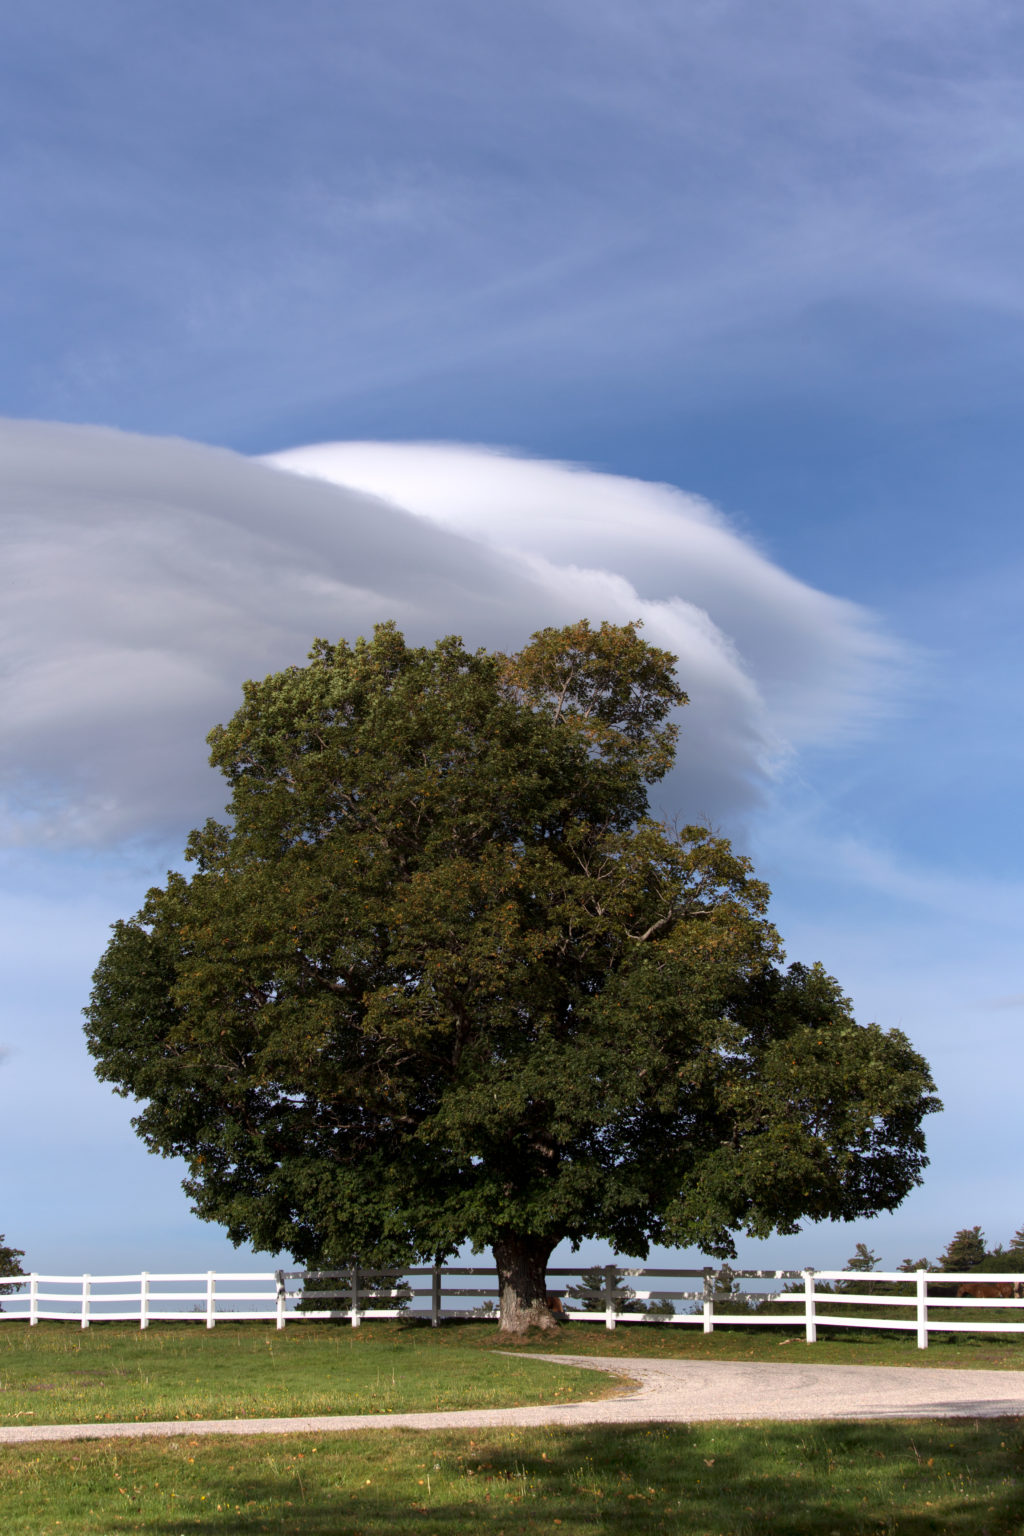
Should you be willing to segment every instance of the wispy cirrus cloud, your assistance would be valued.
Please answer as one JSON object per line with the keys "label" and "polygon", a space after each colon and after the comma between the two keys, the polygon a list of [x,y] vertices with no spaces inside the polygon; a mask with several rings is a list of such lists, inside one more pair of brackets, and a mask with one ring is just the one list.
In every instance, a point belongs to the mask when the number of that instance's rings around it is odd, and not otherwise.
{"label": "wispy cirrus cloud", "polygon": [[[551,375],[585,384],[598,364],[626,382],[670,376],[691,404],[713,392],[746,391],[761,370],[805,393],[868,369],[887,398],[905,404],[908,378],[922,391],[948,390],[961,378],[965,349],[993,359],[1007,351],[997,321],[1020,316],[1024,237],[1015,196],[1024,154],[1020,77],[1024,20],[1000,0],[814,5],[802,0],[695,5],[539,0],[508,10],[394,0],[360,14],[301,0],[286,13],[210,10],[196,31],[101,0],[88,11],[52,0],[10,36],[0,112],[13,146],[0,171],[10,278],[0,299],[9,339],[0,379],[42,415],[88,415],[244,437],[291,412],[363,409],[368,393],[394,397],[500,358],[504,382]],[[957,336],[953,348],[896,344],[909,322],[920,337]],[[963,323],[989,320],[981,337]]]}

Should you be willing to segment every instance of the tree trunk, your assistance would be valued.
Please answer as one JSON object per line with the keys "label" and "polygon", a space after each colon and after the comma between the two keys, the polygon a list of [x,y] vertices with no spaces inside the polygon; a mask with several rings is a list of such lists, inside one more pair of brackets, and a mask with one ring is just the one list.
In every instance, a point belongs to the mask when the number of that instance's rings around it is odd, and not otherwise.
{"label": "tree trunk", "polygon": [[548,1238],[507,1234],[492,1244],[498,1273],[500,1300],[500,1332],[507,1334],[522,1335],[534,1327],[557,1332],[558,1322],[547,1304],[546,1265],[556,1243]]}

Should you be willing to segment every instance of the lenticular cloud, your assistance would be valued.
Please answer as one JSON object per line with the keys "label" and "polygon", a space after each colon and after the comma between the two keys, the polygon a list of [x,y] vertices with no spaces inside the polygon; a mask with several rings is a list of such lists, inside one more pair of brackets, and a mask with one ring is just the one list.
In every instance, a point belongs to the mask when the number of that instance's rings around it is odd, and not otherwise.
{"label": "lenticular cloud", "polygon": [[416,643],[456,631],[471,645],[519,647],[536,628],[578,619],[643,620],[648,638],[675,651],[692,706],[685,712],[678,767],[660,796],[662,808],[733,824],[756,801],[780,757],[860,724],[878,706],[894,651],[863,609],[800,584],[756,551],[710,505],[673,488],[460,445],[326,444],[255,460],[193,443],[57,424],[0,422],[0,447],[8,584],[0,646],[2,831],[7,841],[106,845],[128,838],[178,836],[223,805],[220,782],[206,765],[205,733],[237,707],[242,680],[303,660],[314,635],[353,637],[392,617]]}

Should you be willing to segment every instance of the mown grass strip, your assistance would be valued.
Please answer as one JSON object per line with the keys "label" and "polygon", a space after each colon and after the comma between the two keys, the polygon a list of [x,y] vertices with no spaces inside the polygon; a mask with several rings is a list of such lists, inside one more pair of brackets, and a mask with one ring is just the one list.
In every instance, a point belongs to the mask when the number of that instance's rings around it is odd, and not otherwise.
{"label": "mown grass strip", "polygon": [[220,1324],[211,1332],[191,1324],[157,1324],[144,1332],[125,1324],[101,1324],[84,1331],[66,1324],[44,1323],[33,1329],[19,1322],[0,1328],[0,1425],[388,1412],[495,1407],[590,1399],[616,1389],[603,1375],[512,1359],[507,1353],[577,1353],[626,1363],[632,1357],[1024,1370],[1024,1343],[992,1336],[937,1338],[926,1352],[902,1336],[822,1330],[818,1343],[809,1347],[799,1334],[758,1329],[701,1331],[644,1324],[607,1330],[602,1326],[568,1324],[557,1337],[535,1337],[516,1345],[501,1339],[492,1323],[449,1324],[437,1331],[415,1323],[380,1322],[357,1329],[330,1324],[298,1324],[282,1332],[261,1323]]}
{"label": "mown grass strip", "polygon": [[796,1424],[481,1431],[474,1436],[429,1432],[287,1436],[279,1439],[196,1437],[0,1449],[0,1515],[6,1536],[97,1536],[121,1530],[173,1536],[196,1530],[240,1536],[400,1536],[407,1531],[446,1536],[482,1531],[508,1536],[526,1530],[581,1536],[663,1532],[678,1536],[881,1536],[1021,1536],[1024,1450],[1017,1420],[886,1424]]}
{"label": "mown grass strip", "polygon": [[398,1412],[484,1408],[591,1399],[616,1390],[605,1375],[511,1358],[492,1349],[495,1331],[486,1327],[444,1329],[384,1323],[357,1329],[307,1323],[279,1333],[271,1326],[251,1322],[219,1325],[211,1331],[184,1324],[156,1325],[144,1332],[122,1324],[99,1325],[84,1331],[60,1324],[6,1325],[0,1333],[0,1425],[19,1425]]}
{"label": "mown grass strip", "polygon": [[1024,1370],[1024,1336],[933,1335],[928,1350],[918,1350],[915,1337],[887,1332],[830,1329],[819,1319],[818,1342],[807,1345],[801,1331],[749,1327],[719,1328],[707,1335],[695,1328],[647,1323],[619,1326],[613,1332],[600,1325],[566,1324],[555,1341],[535,1335],[519,1343],[501,1346],[519,1351],[600,1356],[611,1359],[660,1358],[830,1364],[883,1365],[932,1368]]}

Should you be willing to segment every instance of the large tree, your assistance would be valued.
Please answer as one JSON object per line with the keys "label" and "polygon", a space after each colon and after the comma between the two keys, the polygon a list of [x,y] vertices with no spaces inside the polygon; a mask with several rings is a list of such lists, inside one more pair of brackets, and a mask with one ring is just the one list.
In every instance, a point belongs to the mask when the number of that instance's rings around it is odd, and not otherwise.
{"label": "large tree", "polygon": [[643,642],[635,626],[543,630],[517,656],[467,651],[457,637],[414,649],[391,624],[353,646],[316,641],[308,663],[246,685],[238,714],[211,733],[212,760],[230,784],[229,821],[208,823],[188,839],[191,878],[172,872],[132,919],[118,924],[96,972],[86,1031],[99,1075],[143,1103],[134,1125],[151,1150],[187,1159],[196,1212],[226,1226],[231,1239],[304,1261],[400,1265],[450,1255],[465,1241],[494,1249],[505,1329],[547,1324],[545,1265],[560,1239],[599,1238],[642,1258],[653,1240],[734,1256],[733,1233],[795,1232],[801,1219],[855,1218],[897,1205],[926,1165],[921,1118],[936,1106],[927,1065],[899,1032],[857,1025],[837,984],[818,967],[781,969],[780,940],[765,915],[769,892],[725,840],[702,826],[669,827],[650,818],[646,791],[674,761],[673,708],[685,702],[670,655]]}

